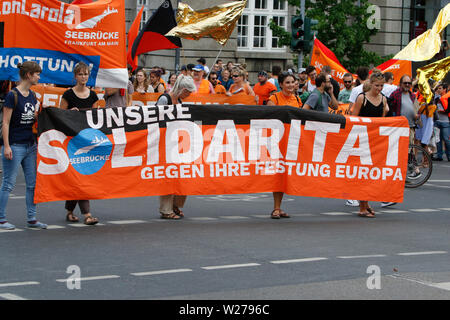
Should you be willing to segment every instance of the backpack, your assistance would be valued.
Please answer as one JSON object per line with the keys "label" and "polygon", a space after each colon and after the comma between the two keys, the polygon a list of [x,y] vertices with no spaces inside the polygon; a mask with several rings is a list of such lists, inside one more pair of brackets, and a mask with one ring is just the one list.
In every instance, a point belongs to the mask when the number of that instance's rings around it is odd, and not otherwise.
{"label": "backpack", "polygon": [[[3,134],[2,130],[3,118],[3,104],[4,104],[3,102],[0,106],[0,144],[3,145]],[[15,89],[14,87],[11,91],[14,97],[14,107],[16,107],[18,103],[18,95],[16,87]],[[37,133],[37,122],[35,122],[32,129],[35,134]],[[30,90],[31,92],[34,96],[37,101],[36,93],[34,91]]]}

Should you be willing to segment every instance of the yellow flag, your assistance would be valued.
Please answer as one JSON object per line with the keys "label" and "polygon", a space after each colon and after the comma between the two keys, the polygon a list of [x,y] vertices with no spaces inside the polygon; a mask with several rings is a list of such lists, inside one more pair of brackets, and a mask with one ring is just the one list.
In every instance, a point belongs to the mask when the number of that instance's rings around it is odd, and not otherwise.
{"label": "yellow flag", "polygon": [[436,81],[440,81],[440,80],[444,79],[447,73],[450,68],[450,57],[448,57],[418,69],[417,68],[417,72],[418,86],[421,93],[426,100],[427,104],[431,102],[433,94],[429,85],[428,80],[430,78]]}
{"label": "yellow flag", "polygon": [[236,1],[197,11],[195,11],[188,5],[183,3],[179,3],[177,14],[177,26],[167,33],[166,36],[174,36],[192,40],[198,40],[203,37],[210,36],[222,45],[225,45],[230,36],[233,31],[238,20],[242,14],[246,4],[247,0],[243,1]]}
{"label": "yellow flag", "polygon": [[440,32],[442,32],[450,22],[450,4],[447,4],[440,12],[437,18],[434,23],[433,27],[414,39],[403,49],[395,55],[393,59],[407,60],[414,61],[425,61],[430,59],[434,57],[434,55],[440,51],[441,43],[441,39]]}

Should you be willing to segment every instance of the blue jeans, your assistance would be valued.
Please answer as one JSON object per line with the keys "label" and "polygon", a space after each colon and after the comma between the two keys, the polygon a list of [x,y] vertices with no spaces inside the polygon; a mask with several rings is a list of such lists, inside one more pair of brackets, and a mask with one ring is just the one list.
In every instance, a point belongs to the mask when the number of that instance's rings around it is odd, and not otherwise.
{"label": "blue jeans", "polygon": [[25,178],[26,186],[26,197],[27,217],[27,221],[32,221],[36,220],[36,205],[34,202],[34,194],[36,179],[36,170],[37,148],[37,144],[11,144],[12,154],[12,160],[5,159],[3,146],[1,154],[2,154],[3,172],[2,183],[0,191],[0,222],[7,221],[6,216],[6,209],[10,193],[14,189],[20,164],[22,166]]}
{"label": "blue jeans", "polygon": [[450,133],[450,123],[446,122],[436,121],[434,125],[440,129],[440,142],[437,143],[437,157],[441,159],[443,158],[443,143],[445,143],[446,152],[447,160],[449,160],[450,162],[450,137],[449,139]]}

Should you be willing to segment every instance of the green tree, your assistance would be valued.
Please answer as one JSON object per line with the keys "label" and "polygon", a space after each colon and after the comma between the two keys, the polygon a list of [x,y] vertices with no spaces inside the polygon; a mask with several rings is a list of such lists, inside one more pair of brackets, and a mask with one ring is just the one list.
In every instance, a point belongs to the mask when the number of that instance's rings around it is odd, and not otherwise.
{"label": "green tree", "polygon": [[[334,53],[344,67],[346,67],[349,71],[354,72],[358,66],[379,65],[390,57],[381,57],[377,53],[364,50],[363,44],[369,42],[371,37],[377,33],[377,28],[368,28],[368,20],[372,18],[373,13],[368,9],[371,4],[366,0],[360,0],[358,5],[356,0],[315,0],[317,1],[306,0],[305,6],[306,10],[306,16],[319,22],[315,27],[317,31],[317,38]],[[271,21],[269,25],[275,36],[279,37],[280,45],[289,45],[291,34]],[[300,0],[288,0],[289,4],[298,8],[300,7]],[[297,9],[297,13],[300,14],[300,9]]]}

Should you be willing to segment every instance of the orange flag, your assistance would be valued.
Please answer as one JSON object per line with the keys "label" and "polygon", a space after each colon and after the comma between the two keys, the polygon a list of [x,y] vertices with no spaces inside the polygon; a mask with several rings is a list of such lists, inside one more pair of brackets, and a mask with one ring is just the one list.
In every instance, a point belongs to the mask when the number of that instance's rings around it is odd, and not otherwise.
{"label": "orange flag", "polygon": [[343,78],[344,74],[348,72],[339,62],[337,58],[331,50],[330,50],[322,43],[315,37],[314,43],[311,60],[311,65],[315,66],[317,73],[320,73],[323,67],[327,65],[331,67],[332,72],[332,76],[339,84],[341,89],[344,88]]}
{"label": "orange flag", "polygon": [[127,59],[127,63],[132,66],[133,71],[137,68],[138,64],[138,56],[136,55],[134,59],[132,59],[131,54],[132,46],[139,32],[139,29],[142,17],[144,6],[142,6],[141,10],[140,10],[132,24],[130,28],[127,36],[128,44]]}
{"label": "orange flag", "polygon": [[408,74],[406,75],[412,76],[412,63],[411,61],[403,60],[391,59],[376,67],[376,68],[380,70],[384,73],[385,72],[392,72],[394,76],[394,85],[399,85],[400,79],[403,75]]}

